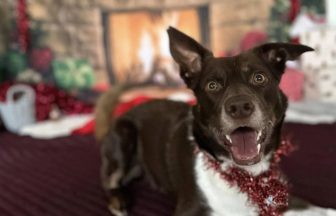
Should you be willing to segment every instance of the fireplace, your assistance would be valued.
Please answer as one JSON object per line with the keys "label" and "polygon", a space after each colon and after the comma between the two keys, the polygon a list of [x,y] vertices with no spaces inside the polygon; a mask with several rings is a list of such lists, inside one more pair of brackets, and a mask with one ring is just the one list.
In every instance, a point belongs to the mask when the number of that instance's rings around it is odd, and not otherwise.
{"label": "fireplace", "polygon": [[178,67],[174,62],[170,54],[169,47],[169,42],[166,30],[170,25],[177,28],[199,41],[204,45],[208,47],[210,43],[208,6],[199,6],[197,7],[169,8],[163,10],[143,9],[109,11],[103,12],[104,37],[106,60],[109,80],[113,84],[122,82],[143,83],[148,83],[173,86],[177,86],[181,84],[181,80],[178,73]]}

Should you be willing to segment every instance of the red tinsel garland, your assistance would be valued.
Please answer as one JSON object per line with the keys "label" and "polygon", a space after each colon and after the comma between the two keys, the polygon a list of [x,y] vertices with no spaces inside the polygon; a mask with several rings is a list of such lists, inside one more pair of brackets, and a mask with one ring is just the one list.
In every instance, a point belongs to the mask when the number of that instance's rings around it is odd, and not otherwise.
{"label": "red tinsel garland", "polygon": [[[35,91],[36,95],[35,109],[36,111],[36,118],[38,121],[45,120],[49,118],[49,114],[53,106],[57,106],[60,110],[62,112],[65,114],[91,113],[93,110],[93,104],[87,104],[79,100],[55,86],[43,83],[40,83],[35,85],[31,85]],[[6,96],[7,90],[14,84],[10,82],[6,82],[0,86],[0,101],[6,101]]]}
{"label": "red tinsel garland", "polygon": [[[231,167],[224,171],[221,167],[221,163],[209,155],[205,153],[204,157],[207,167],[216,171],[224,180],[229,182],[233,186],[237,186],[241,192],[246,193],[251,202],[259,207],[259,216],[280,216],[288,208],[288,184],[282,177],[279,168],[279,164],[281,156],[289,154],[293,149],[292,145],[288,140],[282,141],[279,149],[274,154],[271,162],[270,169],[257,176],[254,176],[242,169],[237,167]],[[196,153],[200,152],[196,144]]]}
{"label": "red tinsel garland", "polygon": [[17,18],[16,25],[17,23],[18,41],[19,45],[22,52],[27,52],[29,43],[29,22],[27,12],[27,5],[26,0],[18,0],[17,5]]}

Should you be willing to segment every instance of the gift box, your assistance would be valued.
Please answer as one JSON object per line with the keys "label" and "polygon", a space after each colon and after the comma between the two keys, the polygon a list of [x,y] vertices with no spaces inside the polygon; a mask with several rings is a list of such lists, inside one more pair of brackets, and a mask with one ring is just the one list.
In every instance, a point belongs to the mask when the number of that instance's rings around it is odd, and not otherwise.
{"label": "gift box", "polygon": [[304,89],[305,93],[305,98],[308,99],[319,100],[327,102],[336,102],[336,66],[334,67],[328,67],[309,71],[309,73],[306,73],[305,85]]}
{"label": "gift box", "polygon": [[336,43],[336,28],[322,27],[324,28],[318,28],[305,33],[300,36],[300,43],[310,46],[316,50],[313,52],[305,53],[302,57],[302,65],[303,69],[318,69],[332,66],[336,66],[336,46],[334,46]]}
{"label": "gift box", "polygon": [[306,80],[304,89],[305,99],[318,99],[324,101],[336,101],[336,46],[334,46],[336,43],[336,28],[326,27],[317,28],[301,35],[300,38],[301,43],[310,46],[315,49],[315,51],[306,53],[302,56],[301,60],[302,68],[305,74],[305,78]]}
{"label": "gift box", "polygon": [[55,80],[58,87],[69,90],[70,89],[80,89],[91,88],[94,83],[94,77],[93,70],[90,64],[86,60],[80,59],[66,59],[64,60],[54,60],[52,64]]}

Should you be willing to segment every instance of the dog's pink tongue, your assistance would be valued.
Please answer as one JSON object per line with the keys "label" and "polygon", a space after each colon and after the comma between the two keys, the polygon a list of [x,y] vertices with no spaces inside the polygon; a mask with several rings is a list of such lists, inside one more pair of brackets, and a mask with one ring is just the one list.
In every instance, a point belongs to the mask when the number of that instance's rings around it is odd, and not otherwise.
{"label": "dog's pink tongue", "polygon": [[257,135],[256,131],[250,128],[240,128],[236,130],[230,135],[232,142],[231,150],[234,158],[234,159],[242,162],[251,160],[257,157],[259,153],[258,151],[257,144]]}

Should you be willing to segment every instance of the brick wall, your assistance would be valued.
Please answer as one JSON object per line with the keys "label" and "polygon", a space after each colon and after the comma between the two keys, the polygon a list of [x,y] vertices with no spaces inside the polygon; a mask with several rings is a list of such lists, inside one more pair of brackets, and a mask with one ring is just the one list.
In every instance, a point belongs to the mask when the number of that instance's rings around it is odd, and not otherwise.
{"label": "brick wall", "polygon": [[270,9],[274,0],[234,0],[232,1],[219,1],[211,5],[211,31],[212,39],[211,37],[212,47],[215,53],[236,48],[242,38],[247,32],[256,30],[265,31],[270,13]]}
{"label": "brick wall", "polygon": [[[33,19],[38,20],[42,22],[42,27],[46,32],[45,44],[51,47],[54,51],[57,58],[68,57],[79,57],[88,59],[97,71],[103,72],[101,75],[105,74],[105,63],[103,37],[102,11],[121,9],[150,8],[164,8],[196,5],[209,4],[210,12],[210,23],[211,45],[215,52],[219,52],[223,50],[235,48],[244,34],[253,29],[264,30],[267,24],[268,13],[273,0],[182,0],[84,0],[28,0],[29,13]],[[0,9],[9,7],[13,8],[14,0],[1,0]]]}
{"label": "brick wall", "polygon": [[1,0],[0,3],[0,54],[4,52],[8,45],[9,36],[10,26],[10,21],[11,19],[14,15],[14,1],[10,0]]}

